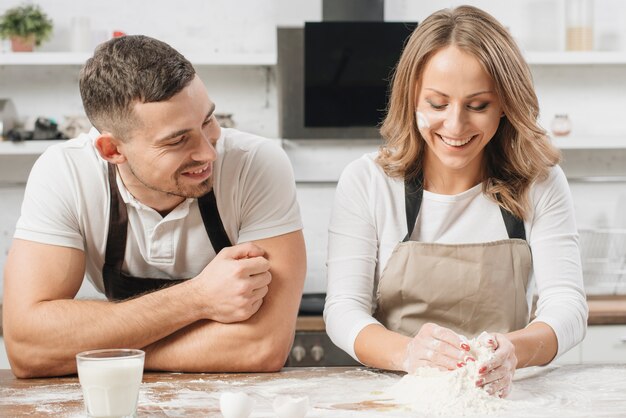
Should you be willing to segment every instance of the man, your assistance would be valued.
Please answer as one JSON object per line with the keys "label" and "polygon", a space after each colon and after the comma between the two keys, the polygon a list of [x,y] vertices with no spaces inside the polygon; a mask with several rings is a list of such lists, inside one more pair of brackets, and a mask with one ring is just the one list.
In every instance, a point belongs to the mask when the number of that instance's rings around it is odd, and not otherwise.
{"label": "man", "polygon": [[[83,350],[118,347],[141,348],[146,351],[146,369],[197,372],[224,371],[273,371],[281,369],[290,350],[306,267],[305,250],[292,170],[283,151],[269,141],[231,129],[221,129],[214,116],[215,106],[189,61],[167,44],[145,36],[127,36],[111,40],[99,46],[80,74],[80,90],[86,114],[96,129],[46,151],[33,167],[26,189],[22,211],[5,268],[4,305],[4,337],[13,373],[19,377],[50,376],[76,373],[75,354]],[[108,300],[74,300],[85,276],[106,296]]]}

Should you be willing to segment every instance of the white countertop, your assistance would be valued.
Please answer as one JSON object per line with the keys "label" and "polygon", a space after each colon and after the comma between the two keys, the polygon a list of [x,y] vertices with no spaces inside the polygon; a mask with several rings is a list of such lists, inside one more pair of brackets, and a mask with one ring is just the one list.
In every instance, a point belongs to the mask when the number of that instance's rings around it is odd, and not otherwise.
{"label": "white countertop", "polygon": [[[277,373],[251,374],[203,374],[145,373],[139,398],[138,417],[208,416],[219,417],[219,398],[223,391],[242,391],[253,397],[256,402],[251,418],[275,417],[271,404],[276,395],[309,396],[311,407],[306,417],[340,418],[345,417],[379,418],[392,417],[421,417],[425,415],[407,411],[403,406],[380,402],[382,392],[400,379],[399,374],[361,368],[293,368]],[[626,417],[626,365],[560,366],[537,367],[520,370],[516,373],[513,390],[500,411],[489,415],[483,414],[477,416],[536,418],[543,417]],[[76,377],[19,380],[11,377],[8,371],[0,371],[0,416],[11,416],[18,411],[33,416],[80,417],[82,407],[82,394]],[[462,410],[453,416],[463,415]]]}

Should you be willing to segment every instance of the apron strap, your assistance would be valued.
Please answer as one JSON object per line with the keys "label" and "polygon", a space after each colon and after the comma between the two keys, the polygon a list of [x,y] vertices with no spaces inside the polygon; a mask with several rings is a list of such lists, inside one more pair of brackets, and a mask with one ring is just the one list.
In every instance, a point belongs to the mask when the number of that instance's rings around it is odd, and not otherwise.
{"label": "apron strap", "polygon": [[[413,232],[420,209],[423,196],[423,184],[421,176],[416,176],[412,178],[405,178],[404,184],[405,194],[405,209],[407,225],[407,235],[403,238],[402,242],[407,242]],[[526,240],[525,228],[523,220],[517,217],[500,205],[500,209],[509,239],[517,239]]]}
{"label": "apron strap", "polygon": [[[109,226],[103,270],[103,279],[106,297],[110,300],[123,300],[141,294],[180,283],[186,279],[171,280],[133,277],[126,275],[122,272],[127,237],[128,219],[127,209],[117,186],[115,165],[108,163],[108,173],[110,196],[110,205]],[[211,191],[198,199],[199,208],[205,228],[216,254],[224,248],[232,245],[227,235],[218,211],[214,190]]]}
{"label": "apron strap", "polygon": [[500,206],[500,210],[507,230],[508,235],[510,239],[516,239],[526,240],[525,228],[523,220],[520,219],[504,208],[505,207]]}
{"label": "apron strap", "polygon": [[513,214],[509,211],[504,208],[501,204],[501,199],[500,194],[497,194],[496,197],[500,205],[500,209],[502,217],[504,221],[507,232],[510,239],[520,239],[526,241],[526,237],[525,230],[524,221]]}
{"label": "apron strap", "polygon": [[199,208],[203,221],[206,230],[216,254],[217,254],[224,248],[232,246],[232,245],[223,225],[218,209],[214,192],[212,188],[211,191],[198,199]]}
{"label": "apron strap", "polygon": [[408,241],[414,229],[421,205],[423,194],[423,184],[421,176],[416,176],[412,178],[405,178],[404,186],[405,190],[405,209],[407,225],[407,234],[402,241],[403,243]]}
{"label": "apron strap", "polygon": [[125,253],[127,231],[128,217],[126,207],[120,194],[116,181],[116,172],[114,164],[108,163],[108,173],[110,196],[110,208],[109,225],[105,256],[105,266],[107,266],[115,271],[121,271]]}

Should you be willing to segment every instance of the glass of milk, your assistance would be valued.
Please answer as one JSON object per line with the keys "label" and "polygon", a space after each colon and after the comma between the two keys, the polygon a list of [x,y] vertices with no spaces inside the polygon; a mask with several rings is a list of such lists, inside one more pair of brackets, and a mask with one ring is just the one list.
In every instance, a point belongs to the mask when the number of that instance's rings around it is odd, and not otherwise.
{"label": "glass of milk", "polygon": [[145,354],[143,350],[133,349],[102,349],[82,352],[76,355],[78,375],[82,389],[86,411],[89,417],[131,417],[135,416],[140,385],[142,380]]}

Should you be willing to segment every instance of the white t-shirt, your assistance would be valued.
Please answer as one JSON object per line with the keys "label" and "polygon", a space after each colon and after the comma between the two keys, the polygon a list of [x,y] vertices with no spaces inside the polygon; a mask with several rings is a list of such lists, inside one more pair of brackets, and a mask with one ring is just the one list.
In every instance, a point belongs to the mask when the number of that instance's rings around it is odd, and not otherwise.
{"label": "white t-shirt", "polygon": [[[110,195],[106,161],[101,158],[93,144],[98,132],[94,129],[89,133],[48,148],[35,164],[28,179],[21,215],[16,226],[15,238],[74,248],[86,251],[86,276],[100,292],[104,292],[102,274],[109,223]],[[272,141],[232,129],[223,128],[216,146],[217,159],[214,163],[214,190],[221,219],[232,244],[269,238],[302,229],[293,173],[289,160],[283,150]],[[165,217],[137,200],[128,192],[118,175],[117,184],[127,208],[129,225],[123,270],[127,274],[137,277],[172,279],[195,277],[216,256],[203,223],[196,199],[186,199]]]}
{"label": "white t-shirt", "polygon": [[[342,173],[336,192],[329,230],[328,287],[324,315],[327,333],[335,344],[358,360],[354,350],[354,343],[359,332],[368,325],[380,323],[371,316],[376,308],[376,291],[380,277],[395,246],[403,239],[407,232],[403,180],[388,177],[375,161],[377,153],[370,153],[351,163]],[[535,289],[539,296],[535,321],[547,322],[554,330],[558,340],[558,355],[563,354],[584,338],[588,313],[583,285],[579,246],[572,201],[566,178],[561,168],[557,166],[551,170],[547,179],[532,186],[530,196],[532,211],[525,223],[526,238],[532,252],[532,268],[527,295],[530,310]],[[508,234],[498,205],[483,195],[480,184],[458,195],[442,195],[424,191],[423,199],[411,240],[441,243],[477,243],[508,239]]]}

